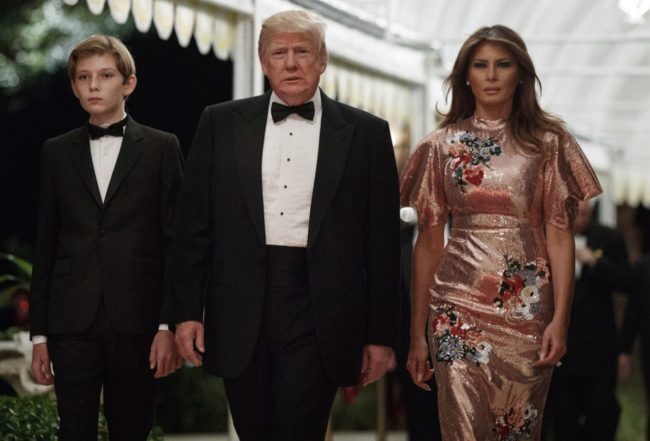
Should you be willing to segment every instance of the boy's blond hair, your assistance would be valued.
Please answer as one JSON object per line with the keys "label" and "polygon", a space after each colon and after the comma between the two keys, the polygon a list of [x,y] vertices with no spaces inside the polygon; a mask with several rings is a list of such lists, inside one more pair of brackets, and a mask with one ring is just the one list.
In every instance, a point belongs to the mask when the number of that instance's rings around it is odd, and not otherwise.
{"label": "boy's blond hair", "polygon": [[116,37],[104,35],[92,35],[81,41],[71,52],[67,64],[67,69],[68,75],[71,81],[75,81],[76,69],[78,60],[93,55],[99,55],[110,54],[114,56],[118,70],[123,77],[124,84],[133,75],[136,73],[135,63],[131,54],[124,44]]}

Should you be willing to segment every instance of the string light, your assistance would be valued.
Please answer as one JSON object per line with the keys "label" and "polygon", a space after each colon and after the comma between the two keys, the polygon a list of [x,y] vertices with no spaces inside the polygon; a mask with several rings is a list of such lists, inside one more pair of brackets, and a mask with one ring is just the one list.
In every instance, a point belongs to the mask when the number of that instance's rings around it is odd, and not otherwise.
{"label": "string light", "polygon": [[650,0],[619,0],[618,6],[620,10],[624,12],[627,16],[629,22],[634,23],[642,23],[644,20],[643,16],[650,8]]}

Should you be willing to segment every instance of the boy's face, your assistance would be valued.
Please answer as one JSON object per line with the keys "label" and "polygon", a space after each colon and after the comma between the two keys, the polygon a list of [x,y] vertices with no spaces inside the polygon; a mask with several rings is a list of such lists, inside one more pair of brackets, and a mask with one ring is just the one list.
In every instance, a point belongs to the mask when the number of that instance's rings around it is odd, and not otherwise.
{"label": "boy's face", "polygon": [[122,118],[124,111],[124,97],[132,93],[136,85],[136,78],[133,74],[126,81],[117,68],[116,61],[112,54],[96,54],[77,60],[76,73],[71,83],[74,94],[79,100],[81,105],[90,115],[91,123],[98,125],[116,122]]}

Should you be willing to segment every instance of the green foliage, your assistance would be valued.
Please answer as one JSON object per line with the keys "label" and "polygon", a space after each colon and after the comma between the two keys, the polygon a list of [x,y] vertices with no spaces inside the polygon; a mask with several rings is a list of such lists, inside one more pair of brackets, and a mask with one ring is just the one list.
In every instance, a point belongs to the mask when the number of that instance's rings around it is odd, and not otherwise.
{"label": "green foliage", "polygon": [[334,430],[350,431],[369,430],[375,430],[377,423],[377,384],[373,383],[364,387],[354,401],[350,404],[345,403],[341,398],[341,394],[338,393],[333,404],[331,416],[332,420],[332,426]]}
{"label": "green foliage", "polygon": [[0,261],[8,262],[14,270],[12,273],[4,274],[0,274],[0,307],[4,306],[12,300],[12,296],[15,291],[21,289],[27,291],[30,289],[31,278],[32,274],[32,264],[29,262],[14,255],[0,252]]}
{"label": "green foliage", "polygon": [[[1,441],[57,441],[58,437],[56,434],[59,424],[55,401],[47,395],[39,395],[28,397],[14,397],[0,396],[0,436]],[[98,441],[109,441],[106,421],[102,411],[100,411],[98,429]],[[162,441],[164,437],[162,430],[158,427],[154,427],[148,438],[148,441]]]}
{"label": "green foliage", "polygon": [[3,0],[3,10],[0,16],[0,95],[12,95],[26,91],[36,78],[45,73],[53,73],[65,64],[70,51],[77,42],[89,35],[100,33],[116,35],[118,31],[122,34],[131,34],[133,25],[120,25],[114,22],[105,8],[104,12],[99,16],[92,15],[83,1],[74,6],[65,5],[62,0]]}
{"label": "green foliage", "polygon": [[22,330],[16,326],[12,326],[5,329],[1,330],[0,331],[0,340],[11,340],[13,337],[13,335]]}
{"label": "green foliage", "polygon": [[630,377],[624,380],[620,380],[617,389],[617,398],[622,410],[616,436],[616,441],[645,441],[646,415],[645,389],[643,383],[642,372],[642,368],[639,362],[641,358],[641,354],[638,347],[633,359],[635,365]]}
{"label": "green foliage", "polygon": [[4,441],[25,441],[29,440],[40,441],[53,441],[57,440],[56,431],[58,427],[58,417],[55,405],[52,399],[47,396],[38,396],[26,398],[20,398],[0,396],[0,431],[0,438]]}
{"label": "green foliage", "polygon": [[194,433],[225,432],[227,428],[227,408],[224,387],[221,379],[209,374],[201,368],[184,367],[171,375],[162,379],[159,384],[156,414],[156,422],[166,433]]}

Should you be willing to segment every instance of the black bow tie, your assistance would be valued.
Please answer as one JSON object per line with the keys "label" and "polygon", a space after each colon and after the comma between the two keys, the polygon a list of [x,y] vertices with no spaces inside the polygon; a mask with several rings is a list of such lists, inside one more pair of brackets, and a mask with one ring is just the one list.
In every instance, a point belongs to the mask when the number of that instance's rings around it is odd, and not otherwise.
{"label": "black bow tie", "polygon": [[313,120],[315,111],[313,102],[310,101],[303,104],[296,106],[286,106],[281,104],[277,102],[273,102],[271,106],[271,113],[273,121],[276,123],[283,120],[287,118],[290,114],[295,113],[305,119]]}
{"label": "black bow tie", "polygon": [[88,129],[91,141],[102,137],[108,135],[110,136],[123,137],[124,133],[124,128],[127,123],[128,116],[120,121],[109,126],[105,128],[88,123]]}

